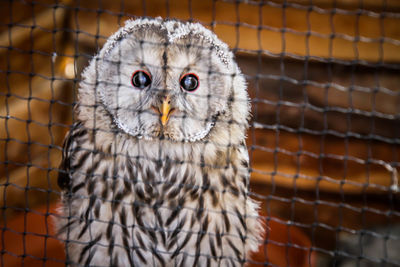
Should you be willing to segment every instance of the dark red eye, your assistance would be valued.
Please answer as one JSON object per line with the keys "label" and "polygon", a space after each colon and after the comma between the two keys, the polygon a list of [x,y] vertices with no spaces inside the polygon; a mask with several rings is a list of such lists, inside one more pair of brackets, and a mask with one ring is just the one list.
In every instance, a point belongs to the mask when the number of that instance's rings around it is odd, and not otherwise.
{"label": "dark red eye", "polygon": [[131,80],[132,85],[137,88],[142,89],[150,85],[151,83],[151,79],[150,74],[143,70],[138,70],[133,73]]}
{"label": "dark red eye", "polygon": [[185,90],[191,92],[197,89],[199,85],[199,80],[198,76],[192,73],[188,73],[181,77],[180,82],[180,86]]}

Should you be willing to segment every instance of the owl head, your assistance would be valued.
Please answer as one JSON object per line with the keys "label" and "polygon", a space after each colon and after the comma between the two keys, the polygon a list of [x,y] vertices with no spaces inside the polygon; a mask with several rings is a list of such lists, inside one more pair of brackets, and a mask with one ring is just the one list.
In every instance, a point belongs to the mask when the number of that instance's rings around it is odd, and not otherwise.
{"label": "owl head", "polygon": [[158,19],[140,19],[127,21],[124,26],[109,38],[99,53],[92,60],[83,73],[79,91],[78,118],[85,123],[88,128],[95,128],[101,131],[117,131],[133,138],[143,138],[149,140],[160,139],[170,142],[186,142],[193,143],[210,141],[235,143],[243,141],[249,113],[249,104],[245,81],[227,45],[218,39],[214,33],[197,23],[186,23],[174,20]]}

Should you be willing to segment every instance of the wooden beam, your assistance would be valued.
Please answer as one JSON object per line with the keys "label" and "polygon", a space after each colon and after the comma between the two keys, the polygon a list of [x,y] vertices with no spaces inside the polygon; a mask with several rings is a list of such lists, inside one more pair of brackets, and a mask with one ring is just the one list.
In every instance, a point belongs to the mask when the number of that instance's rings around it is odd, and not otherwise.
{"label": "wooden beam", "polygon": [[[329,0],[313,0],[312,3],[313,6],[324,8],[334,8],[332,7],[349,10],[353,10],[358,8],[362,8],[367,10],[376,11],[381,11],[385,8],[386,11],[389,12],[399,11],[400,7],[400,2],[397,0],[388,0],[384,1],[378,0],[335,0],[337,1]],[[287,2],[291,4],[298,4],[302,5],[309,6],[311,2],[310,0],[288,0]],[[282,3],[282,0],[273,0],[270,2]]]}
{"label": "wooden beam", "polygon": [[348,194],[359,194],[363,192],[374,194],[387,194],[389,190],[399,187],[396,171],[391,169],[388,163],[400,155],[400,149],[395,150],[390,144],[377,143],[369,144],[360,140],[352,139],[347,141],[339,138],[320,137],[303,134],[299,134],[262,130],[256,130],[249,133],[248,143],[252,165],[251,182],[262,183],[288,188],[295,188],[302,190],[313,191],[317,190],[334,193],[342,192]]}
{"label": "wooden beam", "polygon": [[31,31],[34,36],[41,33],[50,32],[50,35],[53,29],[61,29],[65,19],[67,13],[67,9],[60,8],[56,9],[49,8],[39,13],[35,13],[35,17],[28,18],[23,21],[14,22],[15,24],[8,30],[3,30],[0,34],[0,47],[14,46],[18,46],[22,43],[29,42]]}
{"label": "wooden beam", "polygon": [[[233,1],[217,1],[214,5],[212,1],[190,1],[191,7],[188,1],[169,0],[168,10],[164,1],[156,0],[147,0],[145,7],[142,2],[130,1],[124,8],[124,12],[137,16],[147,15],[153,17],[157,16],[178,18],[184,20],[194,19],[214,30],[221,39],[228,43],[230,47],[246,51],[256,51],[260,50],[267,55],[278,55],[283,54],[290,56],[332,58],[347,60],[363,60],[373,62],[400,62],[400,34],[398,27],[400,20],[399,16],[380,17],[379,13],[365,13],[357,15],[355,11],[341,12],[333,12],[330,8],[310,10],[302,9],[291,6],[284,8],[280,6],[268,4],[263,5],[242,3],[238,4]],[[80,10],[77,14],[77,18],[75,28],[80,30],[79,40],[85,40],[92,43],[97,42],[100,46],[111,33],[117,30],[121,23],[130,17],[124,16],[120,17],[107,13],[99,15],[93,11],[86,11]],[[88,1],[85,7],[97,8],[97,2]],[[116,6],[109,5],[104,7],[116,12]],[[97,39],[93,37],[98,33],[102,36]]]}

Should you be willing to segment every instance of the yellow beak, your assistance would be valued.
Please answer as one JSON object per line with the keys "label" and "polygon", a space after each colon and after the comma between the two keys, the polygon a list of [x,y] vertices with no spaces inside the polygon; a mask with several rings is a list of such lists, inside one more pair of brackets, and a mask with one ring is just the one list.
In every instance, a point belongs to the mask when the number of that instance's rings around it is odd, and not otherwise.
{"label": "yellow beak", "polygon": [[168,96],[167,98],[163,100],[163,102],[161,106],[161,122],[164,127],[168,121],[171,110],[170,99]]}

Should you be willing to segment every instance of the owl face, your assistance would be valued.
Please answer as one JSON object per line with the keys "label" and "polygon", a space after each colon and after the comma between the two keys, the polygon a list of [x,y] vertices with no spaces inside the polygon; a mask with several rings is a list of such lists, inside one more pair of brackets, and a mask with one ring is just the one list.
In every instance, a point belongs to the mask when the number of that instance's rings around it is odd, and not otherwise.
{"label": "owl face", "polygon": [[[139,24],[136,20],[124,31],[120,31],[110,38],[93,64],[96,71],[96,91],[101,103],[111,116],[113,121],[119,128],[129,135],[140,138],[151,139],[159,138],[173,141],[196,142],[207,138],[222,114],[227,118],[234,116],[232,101],[235,95],[235,80],[240,74],[236,65],[227,57],[230,53],[225,45],[216,45],[213,34],[198,24],[182,23],[174,21],[147,20]],[[247,95],[244,95],[244,105],[247,106]]]}

